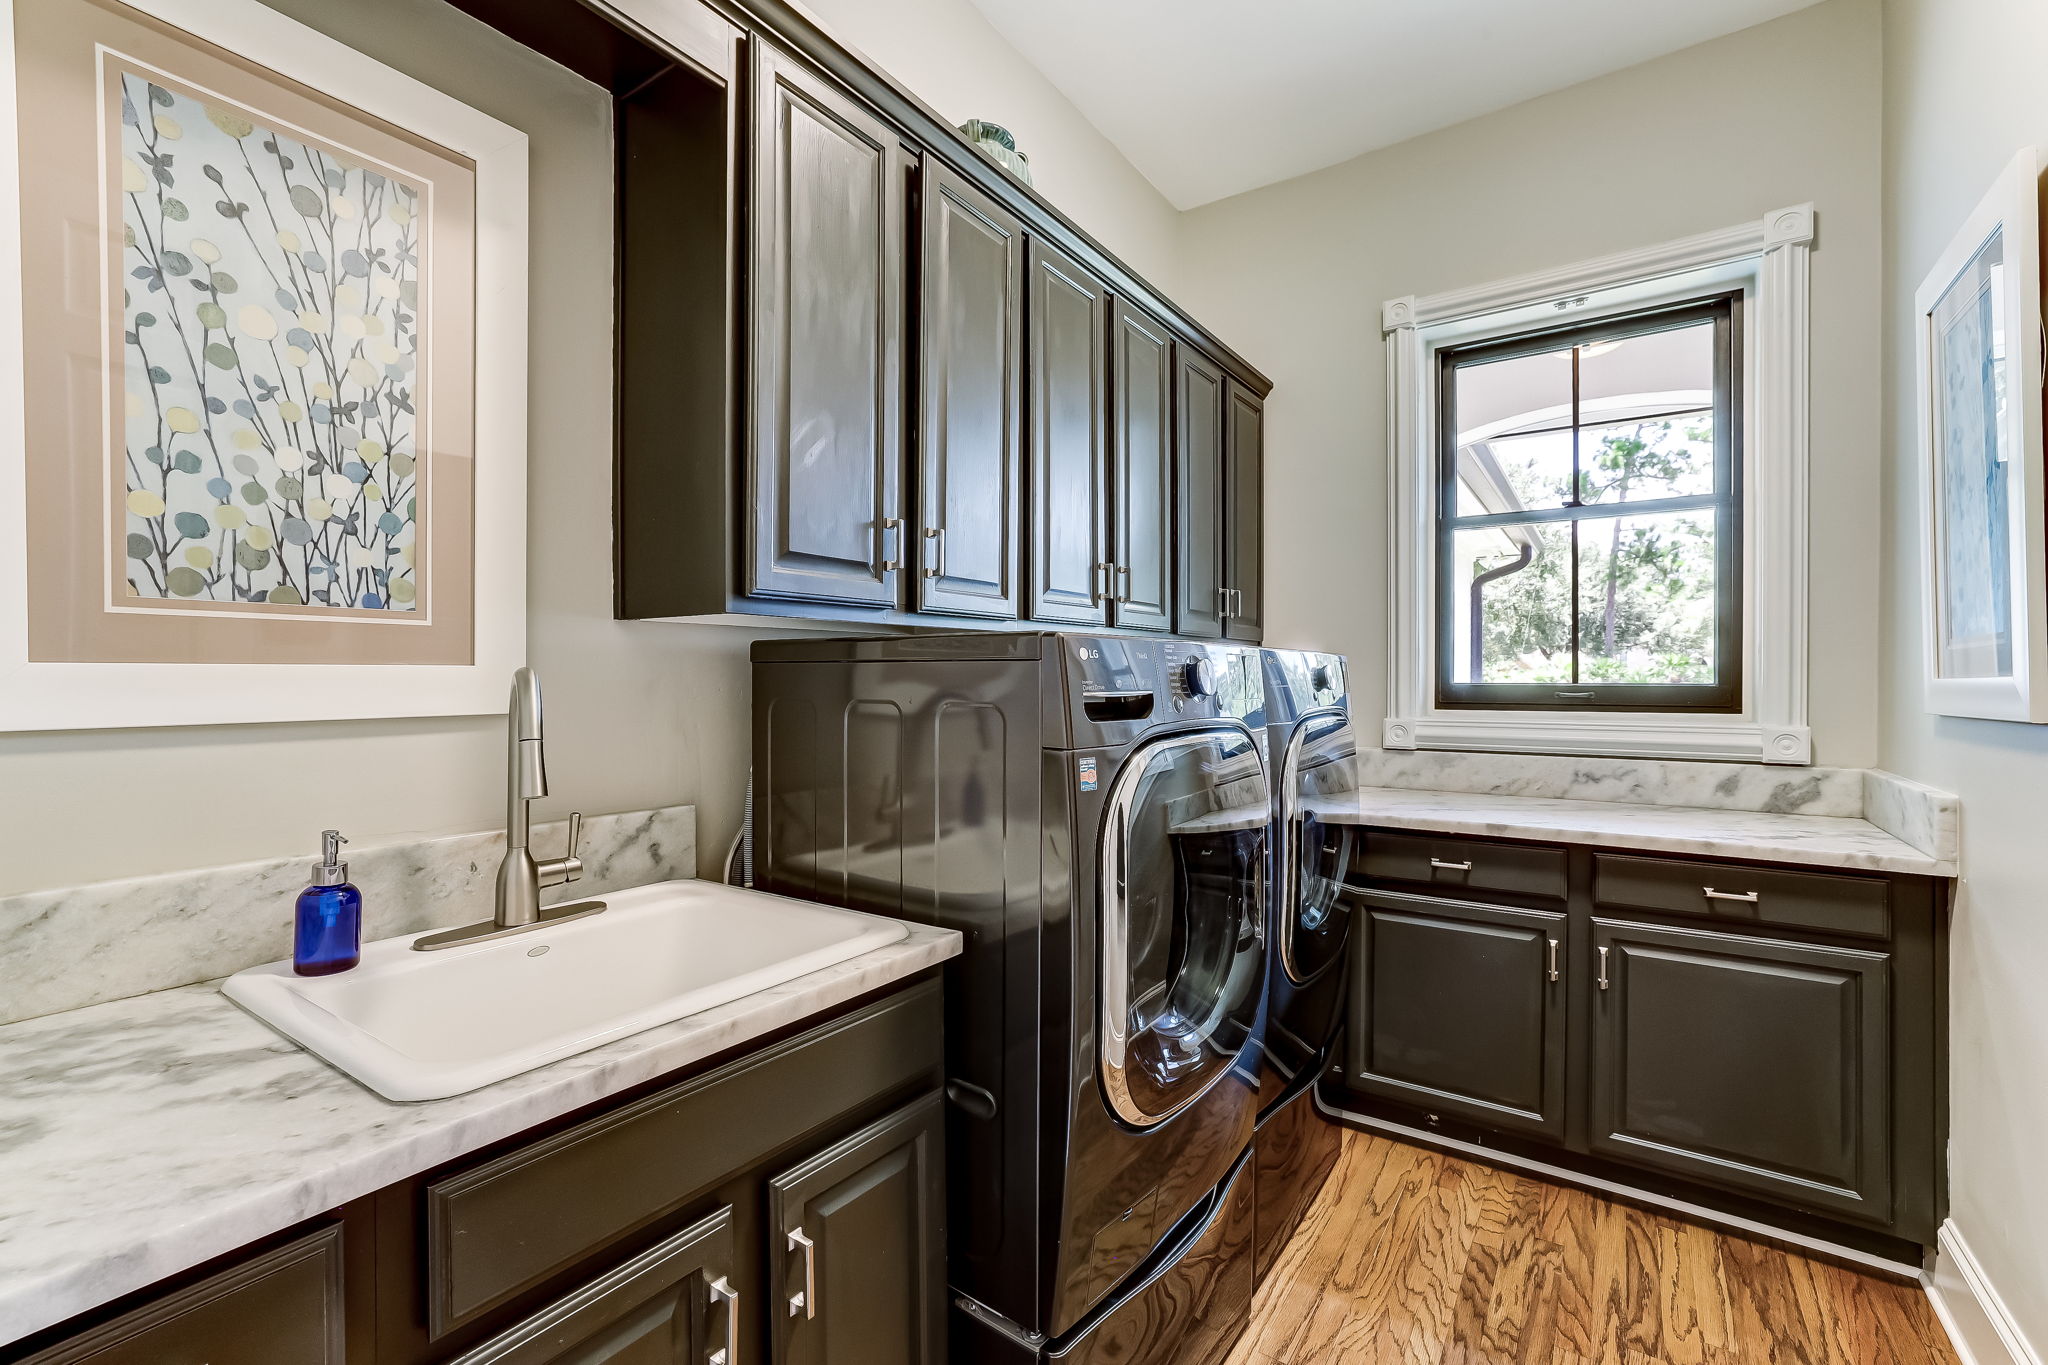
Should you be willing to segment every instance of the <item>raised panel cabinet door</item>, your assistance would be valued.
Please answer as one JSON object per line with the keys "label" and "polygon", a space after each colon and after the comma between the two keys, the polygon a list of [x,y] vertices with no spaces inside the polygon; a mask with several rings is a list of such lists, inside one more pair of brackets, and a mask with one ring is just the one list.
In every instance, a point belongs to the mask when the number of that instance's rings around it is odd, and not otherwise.
{"label": "raised panel cabinet door", "polygon": [[1106,583],[1109,568],[1106,291],[1098,280],[1059,251],[1033,238],[1029,248],[1028,291],[1031,486],[1030,615],[1033,620],[1072,625],[1107,624]]}
{"label": "raised panel cabinet door", "polygon": [[1018,617],[1022,603],[1023,333],[1024,237],[1017,219],[936,161],[927,164],[922,208],[922,349],[917,604],[921,610],[999,619]]}
{"label": "raised panel cabinet door", "polygon": [[1361,895],[1354,917],[1354,971],[1349,1085],[1430,1112],[1446,1113],[1494,1126],[1563,1139],[1565,1118],[1566,1006],[1566,915],[1391,893]]}
{"label": "raised panel cabinet door", "polygon": [[1175,629],[1183,635],[1214,640],[1223,634],[1223,540],[1225,379],[1221,368],[1195,347],[1177,345],[1177,393],[1175,409],[1175,449],[1178,523],[1176,564]]}
{"label": "raised panel cabinet door", "polygon": [[943,1365],[946,1356],[943,1098],[934,1091],[770,1180],[770,1308],[776,1365]]}
{"label": "raised panel cabinet door", "polygon": [[752,41],[753,79],[750,368],[746,588],[752,594],[884,607],[898,604],[904,533],[900,511],[905,156],[895,130],[756,35]]}
{"label": "raised panel cabinet door", "polygon": [[1263,400],[1234,381],[1229,382],[1226,421],[1226,529],[1224,582],[1230,598],[1225,631],[1229,639],[1258,644],[1263,637]]}
{"label": "raised panel cabinet door", "polygon": [[1173,343],[1165,328],[1149,315],[1115,298],[1112,303],[1112,553],[1111,622],[1125,629],[1171,630],[1172,573],[1171,568],[1173,405]]}
{"label": "raised panel cabinet door", "polygon": [[1886,1224],[1891,1216],[1889,954],[1596,918],[1591,1147],[1601,1154],[1817,1210]]}
{"label": "raised panel cabinet door", "polygon": [[20,1361],[20,1365],[310,1365],[344,1365],[343,1227],[332,1224],[260,1254]]}
{"label": "raised panel cabinet door", "polygon": [[448,1365],[709,1365],[732,1365],[738,1358],[744,1308],[734,1283],[735,1241],[733,1213],[729,1207],[720,1209],[547,1306],[475,1348],[450,1361]]}

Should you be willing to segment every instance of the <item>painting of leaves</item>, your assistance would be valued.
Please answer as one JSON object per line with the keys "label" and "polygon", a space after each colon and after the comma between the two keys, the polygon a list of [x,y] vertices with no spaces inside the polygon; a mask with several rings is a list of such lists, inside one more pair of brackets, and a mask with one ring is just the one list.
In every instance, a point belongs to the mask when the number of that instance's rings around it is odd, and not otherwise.
{"label": "painting of leaves", "polygon": [[265,125],[256,112],[173,88],[164,79],[116,69],[121,123],[120,195],[122,240],[126,580],[130,598],[273,609],[417,612],[423,605],[419,529],[423,491],[418,402],[421,193],[419,188]]}

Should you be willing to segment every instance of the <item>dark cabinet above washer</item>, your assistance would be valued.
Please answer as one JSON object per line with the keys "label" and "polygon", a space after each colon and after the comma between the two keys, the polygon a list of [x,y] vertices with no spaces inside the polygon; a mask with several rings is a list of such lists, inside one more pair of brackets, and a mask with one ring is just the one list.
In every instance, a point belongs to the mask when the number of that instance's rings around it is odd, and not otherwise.
{"label": "dark cabinet above washer", "polygon": [[1194,319],[891,81],[779,0],[455,0],[460,7],[613,91],[618,152],[618,278],[615,611],[625,619],[778,616],[878,625],[994,626],[1021,621],[1258,641],[1262,632],[1264,400],[1272,384]]}

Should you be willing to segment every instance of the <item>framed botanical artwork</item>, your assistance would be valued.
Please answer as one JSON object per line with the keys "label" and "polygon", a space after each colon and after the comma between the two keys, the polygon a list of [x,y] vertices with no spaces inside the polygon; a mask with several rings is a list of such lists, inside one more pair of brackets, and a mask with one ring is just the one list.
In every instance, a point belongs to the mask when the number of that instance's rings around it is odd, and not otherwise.
{"label": "framed botanical artwork", "polygon": [[2048,545],[2044,543],[2043,344],[2039,250],[2040,163],[2033,147],[2019,153],[1945,250],[1916,293],[1918,403],[1923,479],[1923,540],[1927,559],[1925,617],[1928,709],[1937,714],[2048,723]]}
{"label": "framed botanical artwork", "polygon": [[523,134],[252,0],[0,0],[8,52],[0,65],[0,132],[18,170],[0,182],[0,597],[0,731],[495,712],[525,648],[526,141]]}

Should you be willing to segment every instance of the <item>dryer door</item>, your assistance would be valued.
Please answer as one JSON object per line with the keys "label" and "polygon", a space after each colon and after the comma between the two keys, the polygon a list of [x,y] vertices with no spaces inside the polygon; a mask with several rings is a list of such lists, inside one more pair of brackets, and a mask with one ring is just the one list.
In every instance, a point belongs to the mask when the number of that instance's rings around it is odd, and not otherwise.
{"label": "dryer door", "polygon": [[1250,732],[1232,725],[1166,736],[1142,746],[1126,761],[1108,795],[1100,866],[1101,1073],[1112,1110],[1125,1122],[1141,1128],[1159,1124],[1192,1104],[1225,1075],[1251,1034],[1265,973],[1265,874],[1270,805],[1263,763]]}
{"label": "dryer door", "polygon": [[1350,911],[1341,894],[1351,860],[1355,827],[1319,821],[1314,814],[1314,798],[1347,796],[1358,788],[1355,739],[1347,714],[1333,710],[1305,718],[1293,731],[1280,765],[1279,788],[1281,795],[1278,914],[1275,933],[1280,961],[1292,984],[1309,984],[1342,958]]}

